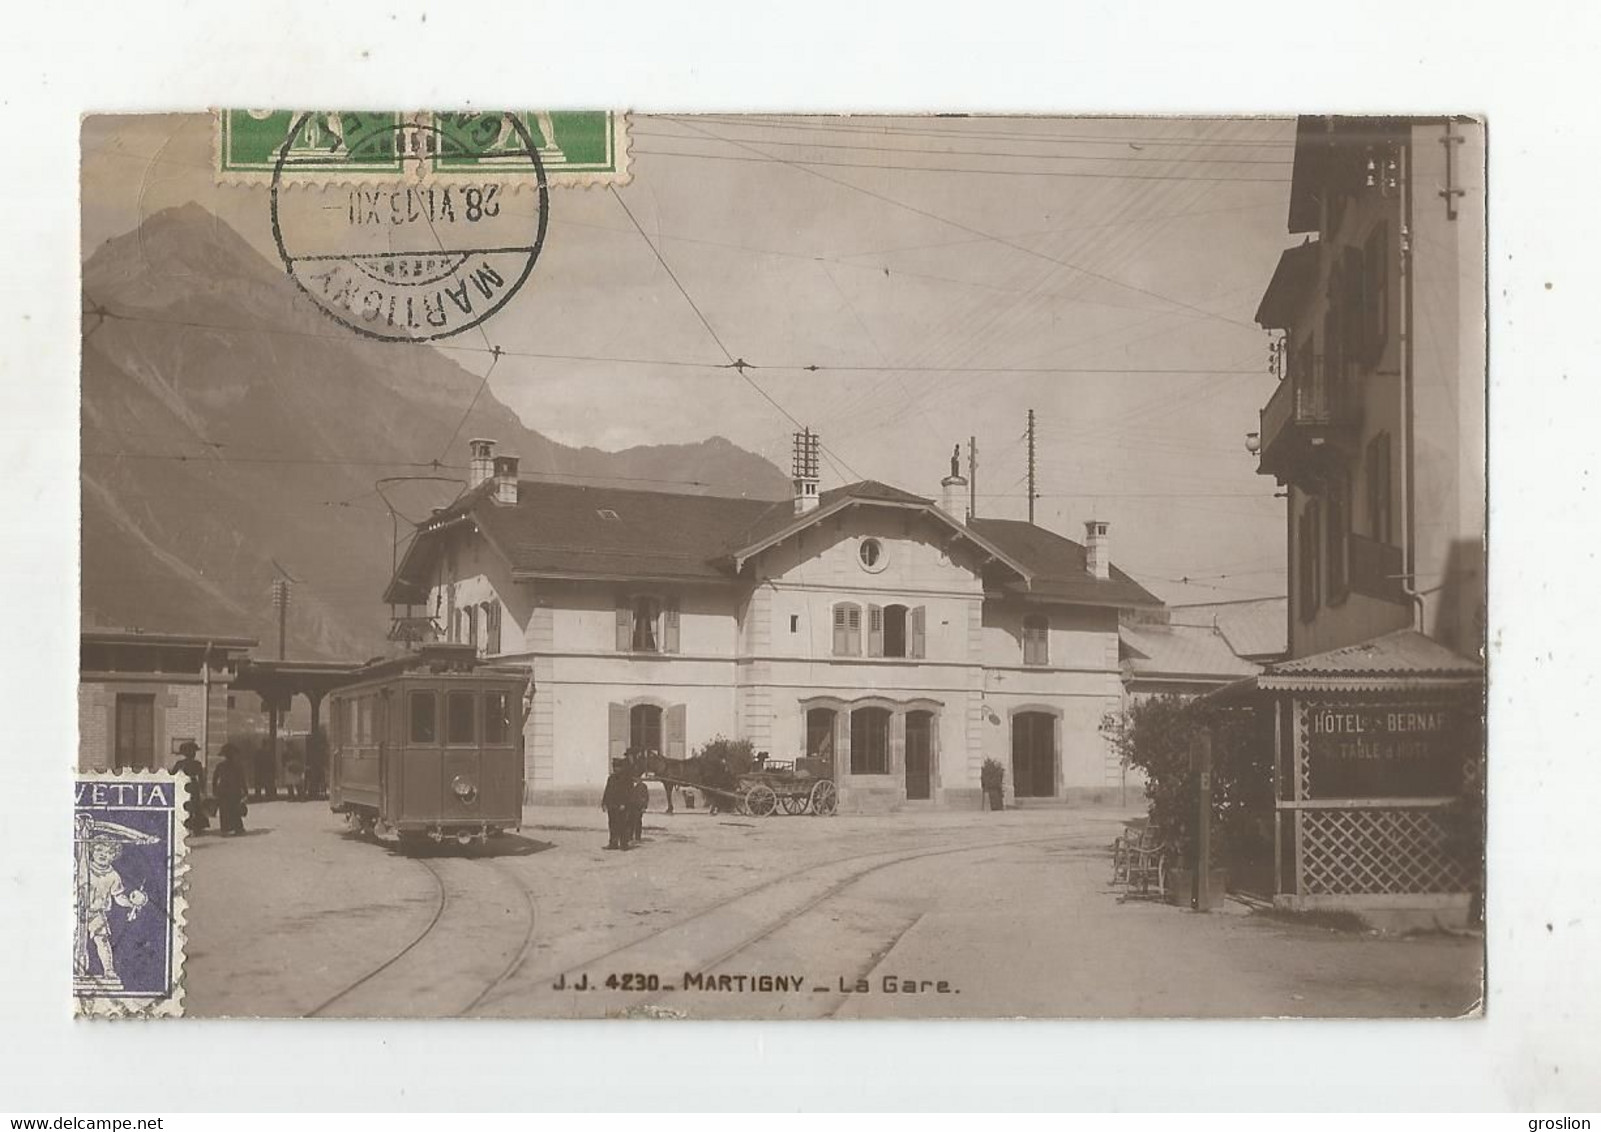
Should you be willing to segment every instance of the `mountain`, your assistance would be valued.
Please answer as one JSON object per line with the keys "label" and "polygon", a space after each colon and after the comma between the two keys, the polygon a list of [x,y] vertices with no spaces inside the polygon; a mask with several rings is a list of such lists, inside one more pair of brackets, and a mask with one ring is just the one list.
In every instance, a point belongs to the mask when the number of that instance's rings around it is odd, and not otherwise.
{"label": "mountain", "polygon": [[662,489],[782,499],[790,488],[775,466],[718,436],[697,444],[639,447],[616,453],[561,445],[527,428],[477,377],[431,346],[368,341],[329,321],[303,297],[284,273],[229,227],[195,204],[151,215],[137,230],[104,243],[85,263],[82,386],[82,608],[84,624],[255,636],[269,655],[277,643],[269,586],[282,570],[295,580],[285,651],[293,658],[363,658],[384,651],[389,609],[379,602],[397,541],[432,507],[447,502],[463,485],[452,482],[373,482],[384,476],[465,477],[467,438],[494,437],[501,452],[518,454],[524,475],[610,483],[653,481]]}

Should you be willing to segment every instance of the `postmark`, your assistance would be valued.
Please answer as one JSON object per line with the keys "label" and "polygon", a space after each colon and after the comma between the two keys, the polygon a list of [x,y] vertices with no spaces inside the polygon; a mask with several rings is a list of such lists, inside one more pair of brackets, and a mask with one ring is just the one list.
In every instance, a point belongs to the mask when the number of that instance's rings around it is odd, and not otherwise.
{"label": "postmark", "polygon": [[[435,116],[362,120],[360,132],[342,125],[344,144],[339,153],[316,158],[297,151],[295,141],[310,128],[316,115],[305,114],[291,126],[277,156],[270,188],[271,229],[283,265],[296,286],[328,317],[360,335],[386,341],[428,342],[448,338],[478,326],[506,305],[528,279],[540,255],[547,231],[549,195],[539,144],[518,114],[504,114],[499,121],[447,124]],[[368,165],[384,179],[317,193],[293,192],[288,182],[302,169],[320,167],[318,162],[340,169]],[[429,161],[458,160],[462,176],[433,177],[415,160],[425,154]],[[498,147],[495,166],[482,166],[483,176],[467,175],[492,142]],[[533,178],[534,193],[513,195],[507,179]],[[503,135],[515,139],[515,146],[501,145]]]}
{"label": "postmark", "polygon": [[[284,185],[313,188],[365,184],[400,175],[419,181],[459,182],[492,174],[503,178],[507,192],[536,188],[538,182],[525,156],[525,139],[531,139],[550,187],[587,187],[628,182],[630,175],[629,117],[626,113],[607,111],[494,110],[415,112],[352,110],[305,111],[226,109],[213,112],[214,179],[225,185],[265,185],[277,177]],[[404,122],[429,125],[450,141],[448,149],[388,147],[384,139]]]}
{"label": "postmark", "polygon": [[74,777],[74,936],[71,978],[76,1014],[95,1017],[176,1016],[183,1014],[186,843],[183,828],[184,776],[165,772],[80,773]]}

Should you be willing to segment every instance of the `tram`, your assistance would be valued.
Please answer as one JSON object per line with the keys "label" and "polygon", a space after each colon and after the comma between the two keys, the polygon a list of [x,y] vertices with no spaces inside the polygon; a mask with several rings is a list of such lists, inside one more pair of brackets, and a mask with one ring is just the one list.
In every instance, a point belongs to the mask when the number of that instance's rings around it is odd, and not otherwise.
{"label": "tram", "polygon": [[523,738],[524,696],[531,676],[526,668],[482,663],[471,645],[429,645],[406,657],[375,662],[358,672],[353,681],[330,694],[330,806],[356,829],[370,836],[396,836],[404,843],[458,841],[464,846],[521,826],[524,781]]}

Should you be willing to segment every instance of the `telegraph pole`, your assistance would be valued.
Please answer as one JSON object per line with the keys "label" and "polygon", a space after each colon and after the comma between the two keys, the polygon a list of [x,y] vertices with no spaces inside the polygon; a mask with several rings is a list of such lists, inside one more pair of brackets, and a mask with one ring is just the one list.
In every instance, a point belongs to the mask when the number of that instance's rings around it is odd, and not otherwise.
{"label": "telegraph pole", "polygon": [[278,659],[285,660],[287,611],[290,603],[290,584],[287,579],[279,578],[272,581],[272,603],[278,614]]}
{"label": "telegraph pole", "polygon": [[968,475],[970,496],[968,514],[969,519],[977,517],[976,501],[977,497],[977,449],[975,436],[970,436],[968,447]]}
{"label": "telegraph pole", "polygon": [[1028,521],[1031,525],[1035,523],[1035,502],[1037,498],[1035,410],[1029,408],[1027,418],[1027,467]]}

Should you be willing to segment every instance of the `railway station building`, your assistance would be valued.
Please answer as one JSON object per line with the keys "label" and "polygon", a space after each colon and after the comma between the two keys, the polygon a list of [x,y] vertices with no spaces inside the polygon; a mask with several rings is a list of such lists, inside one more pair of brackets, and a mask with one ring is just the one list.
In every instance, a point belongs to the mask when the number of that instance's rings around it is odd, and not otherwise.
{"label": "railway station building", "polygon": [[403,624],[428,620],[442,639],[475,644],[484,656],[529,666],[533,676],[525,734],[526,779],[531,801],[574,802],[598,799],[612,757],[633,746],[686,758],[714,737],[746,738],[776,760],[805,755],[830,760],[843,809],[876,810],[923,806],[980,807],[980,766],[989,758],[1005,765],[1007,799],[1081,801],[1115,798],[1123,770],[1100,729],[1123,697],[1119,611],[1161,603],[1111,563],[1108,524],[1090,520],[1083,543],[1024,521],[967,515],[967,482],[953,462],[937,500],[871,480],[819,491],[815,434],[797,434],[793,499],[777,502],[520,480],[516,457],[495,454],[493,440],[473,440],[471,489],[420,527],[385,594]]}

